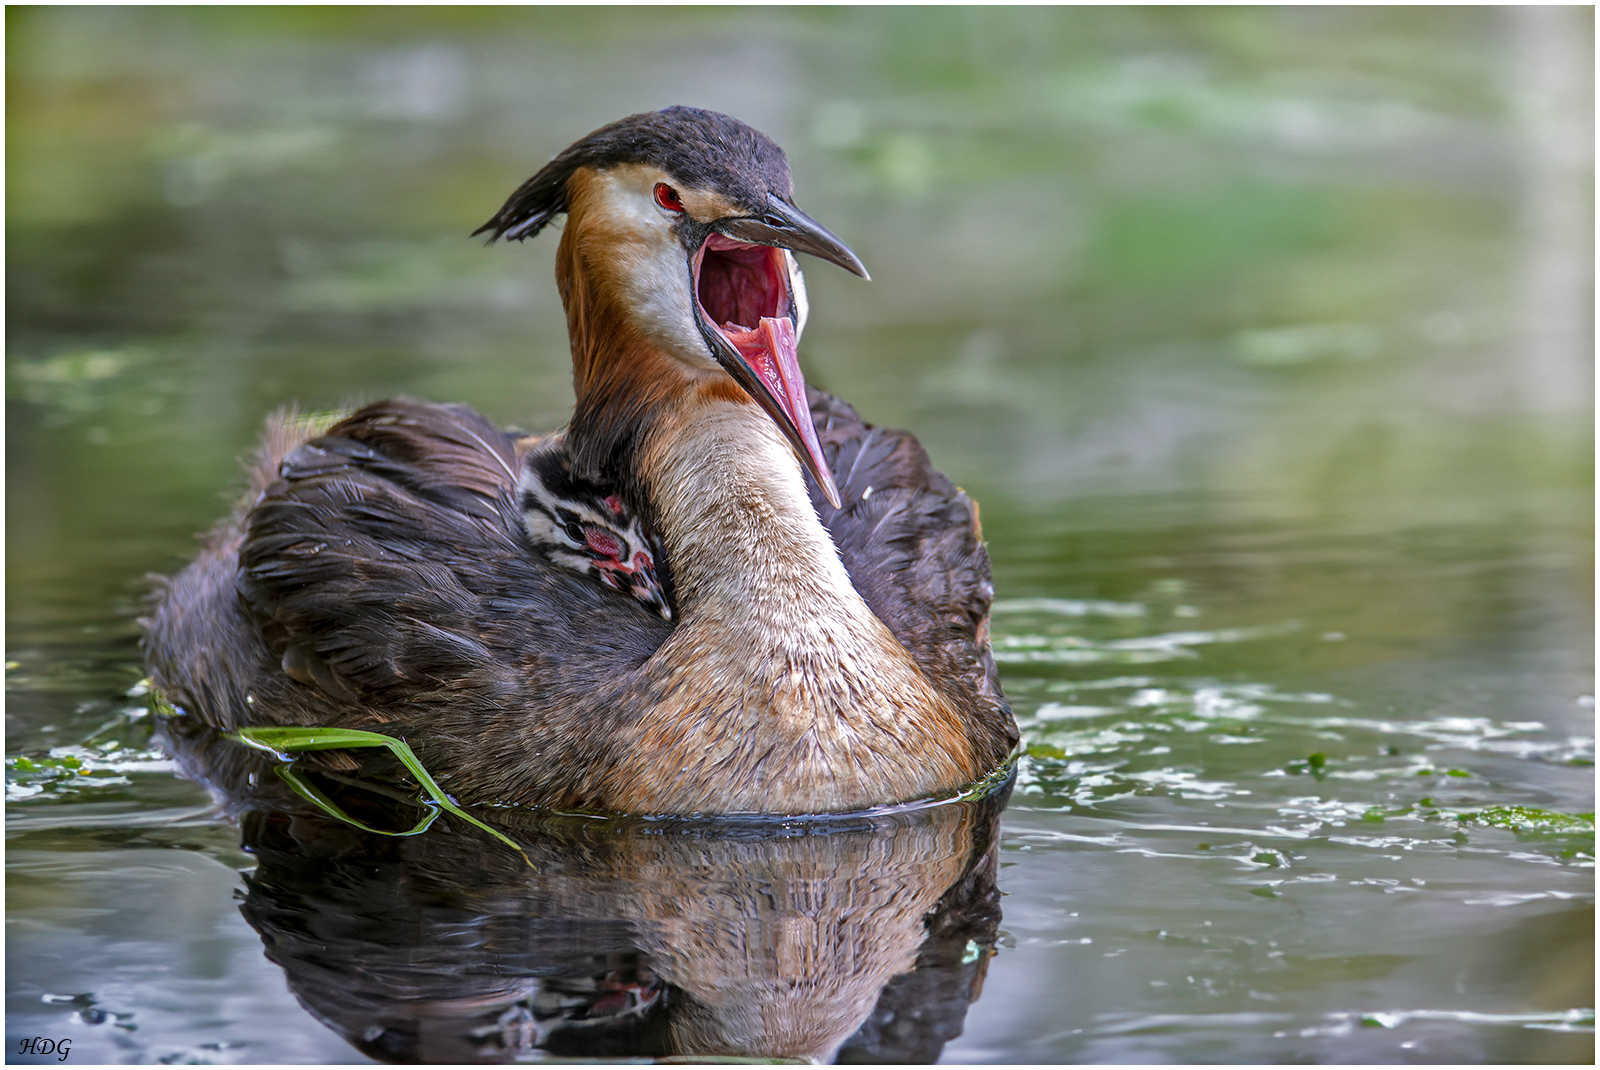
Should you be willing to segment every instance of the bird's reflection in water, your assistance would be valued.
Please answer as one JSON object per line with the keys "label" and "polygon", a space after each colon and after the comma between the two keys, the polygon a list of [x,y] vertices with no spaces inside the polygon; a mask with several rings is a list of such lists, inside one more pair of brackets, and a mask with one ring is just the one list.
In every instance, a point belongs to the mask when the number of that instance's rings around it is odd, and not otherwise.
{"label": "bird's reflection in water", "polygon": [[[242,909],[300,1000],[315,1016],[373,1058],[409,1062],[492,1062],[544,1057],[737,1056],[852,1062],[934,1061],[946,1041],[960,1033],[968,1005],[978,994],[1000,918],[995,882],[998,817],[1010,788],[1006,783],[983,797],[885,813],[798,819],[643,820],[501,814],[495,823],[522,846],[534,868],[509,847],[445,815],[419,837],[389,837],[363,832],[276,792],[269,808],[258,797],[241,816],[245,846],[259,859]],[[355,814],[363,802],[346,790],[336,800]]]}

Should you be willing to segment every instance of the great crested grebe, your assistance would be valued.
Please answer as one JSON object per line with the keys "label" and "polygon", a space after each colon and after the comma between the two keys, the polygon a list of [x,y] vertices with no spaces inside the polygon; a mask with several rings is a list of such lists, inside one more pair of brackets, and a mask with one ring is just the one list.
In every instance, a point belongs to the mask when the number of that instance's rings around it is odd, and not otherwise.
{"label": "great crested grebe", "polygon": [[845,402],[805,387],[796,356],[807,307],[794,252],[813,254],[865,277],[861,262],[840,240],[795,207],[785,153],[764,135],[725,115],[677,106],[620,120],[576,142],[525,183],[478,233],[524,240],[565,212],[556,270],[574,360],[575,410],[566,429],[537,438],[505,433],[466,408],[392,399],[360,410],[313,439],[286,418],[270,426],[243,502],[211,535],[202,554],[158,593],[144,642],[152,678],[189,728],[291,725],[370,729],[406,740],[456,799],[656,813],[838,812],[949,792],[999,766],[1018,739],[989,651],[990,571],[972,502],[936,470],[911,434],[866,426]]}

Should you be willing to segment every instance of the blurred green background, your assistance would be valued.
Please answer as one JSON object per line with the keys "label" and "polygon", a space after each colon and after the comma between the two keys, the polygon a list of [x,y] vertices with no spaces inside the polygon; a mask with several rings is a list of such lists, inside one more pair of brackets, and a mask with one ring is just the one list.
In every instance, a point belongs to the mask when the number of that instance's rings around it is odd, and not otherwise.
{"label": "blurred green background", "polygon": [[917,428],[962,482],[1036,509],[1086,494],[1195,489],[1277,514],[1487,512],[1587,480],[1592,364],[1592,52],[1588,9],[1522,13],[1481,8],[580,9],[296,8],[11,9],[8,13],[8,178],[12,551],[33,572],[127,512],[126,490],[181,529],[197,525],[261,416],[287,399],[322,408],[399,391],[469,401],[502,420],[553,427],[571,402],[562,325],[549,271],[554,241],[486,250],[464,237],[554,151],[613,117],[678,102],[734,112],[789,148],[800,202],[855,246],[875,273],[870,286],[813,264],[815,320],[804,350],[810,375],[883,422]]}
{"label": "blurred green background", "polygon": [[[487,249],[467,237],[521,181],[574,139],[625,114],[680,103],[729,111],[788,150],[800,206],[848,241],[872,270],[872,283],[808,262],[812,316],[801,354],[809,380],[846,397],[871,421],[914,429],[940,466],[981,502],[1001,603],[998,653],[1031,744],[1007,848],[1025,850],[1030,820],[1086,834],[1118,791],[1174,828],[1197,803],[1173,786],[1184,777],[1251,785],[1232,821],[1253,828],[1289,757],[1337,749],[1338,726],[1287,719],[1254,751],[1233,735],[1143,748],[1205,706],[1219,681],[1242,696],[1326,690],[1372,715],[1362,748],[1466,747],[1428,762],[1465,765],[1507,732],[1547,742],[1442,787],[1415,784],[1416,764],[1355,768],[1347,807],[1447,800],[1592,811],[1593,485],[1593,8],[730,8],[9,7],[7,13],[7,752],[38,753],[83,739],[139,675],[136,624],[147,572],[176,570],[219,513],[264,415],[289,402],[321,410],[398,393],[469,402],[498,420],[537,430],[560,425],[572,400],[564,326],[551,275],[555,238]],[[1065,1038],[1050,1007],[1020,1025],[1004,1015],[1045,990],[1020,950],[963,1052],[968,1058],[1194,1058],[1182,1028],[1169,1049]],[[1086,858],[1054,843],[1011,874],[1010,924],[1047,942],[1064,922],[1024,890],[1061,884]],[[1206,1048],[1218,1059],[1401,1059],[1398,1034],[1378,1029],[1361,1048],[1336,1040]],[[1335,998],[1315,987],[1319,957],[1301,964],[1306,1015],[1373,1000],[1414,1007],[1457,999],[1425,984]],[[1570,1055],[1554,1032],[1503,1044],[1464,1028],[1433,1054],[1473,1060]],[[1429,916],[1458,926],[1432,951],[1406,947],[1443,978],[1446,954],[1494,928],[1459,903]],[[1473,880],[1522,889],[1528,847],[1508,832]],[[1356,941],[1369,904],[1328,900],[1329,948]],[[1115,913],[1131,871],[1108,868],[1083,895]],[[1135,988],[1114,1013],[1195,1013]],[[1593,946],[1579,915],[1561,915],[1551,945]],[[1585,1005],[1571,965],[1556,970],[1559,1008]],[[1484,977],[1546,991],[1486,951]],[[156,777],[129,791],[134,808],[181,789]],[[1075,991],[1086,1007],[1114,988],[1080,971]],[[1191,892],[1194,915],[1219,916],[1220,890]],[[1586,855],[1535,848],[1587,881]],[[1180,867],[1160,879],[1210,889]],[[1172,655],[1156,676],[1118,676]],[[1406,937],[1368,934],[1399,956]],[[1151,707],[1153,680],[1177,707]],[[1080,688],[1101,706],[1062,706]]]}

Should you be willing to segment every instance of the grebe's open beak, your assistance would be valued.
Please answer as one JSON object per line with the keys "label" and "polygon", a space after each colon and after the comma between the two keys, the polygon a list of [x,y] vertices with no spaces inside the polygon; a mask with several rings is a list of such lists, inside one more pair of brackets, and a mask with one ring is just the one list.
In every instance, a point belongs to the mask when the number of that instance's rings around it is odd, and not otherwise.
{"label": "grebe's open beak", "polygon": [[776,423],[835,509],[840,506],[838,491],[823,455],[811,417],[797,352],[801,313],[789,250],[809,253],[831,261],[865,278],[869,276],[858,258],[835,236],[794,207],[772,197],[770,210],[760,216],[721,220],[693,255],[691,265],[695,294],[695,312],[700,330],[721,365]]}

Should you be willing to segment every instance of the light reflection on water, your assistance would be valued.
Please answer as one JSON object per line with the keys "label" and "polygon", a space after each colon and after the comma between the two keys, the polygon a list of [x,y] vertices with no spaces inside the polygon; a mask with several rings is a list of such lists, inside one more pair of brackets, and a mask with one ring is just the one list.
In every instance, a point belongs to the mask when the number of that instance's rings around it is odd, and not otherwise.
{"label": "light reflection on water", "polygon": [[8,694],[8,768],[8,1037],[72,1035],[79,1060],[358,1061],[359,1052],[308,1015],[230,896],[260,859],[149,744],[134,647],[143,573],[172,570],[192,551],[262,414],[290,399],[325,408],[398,391],[472,403],[506,422],[554,427],[571,399],[548,244],[490,252],[462,239],[543,158],[604,120],[680,100],[739,113],[789,148],[802,205],[848,239],[874,270],[871,287],[813,268],[807,374],[878,422],[915,428],[938,463],[981,502],[998,588],[995,648],[1028,745],[1000,834],[1001,926],[975,1003],[924,989],[946,1061],[1586,1061],[1592,1057],[1592,824],[1593,715],[1589,313],[1589,13],[1268,9],[610,13],[359,14],[41,9],[9,15]]}

